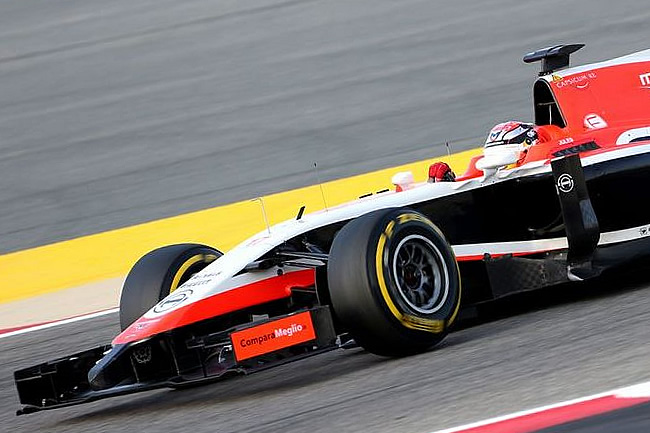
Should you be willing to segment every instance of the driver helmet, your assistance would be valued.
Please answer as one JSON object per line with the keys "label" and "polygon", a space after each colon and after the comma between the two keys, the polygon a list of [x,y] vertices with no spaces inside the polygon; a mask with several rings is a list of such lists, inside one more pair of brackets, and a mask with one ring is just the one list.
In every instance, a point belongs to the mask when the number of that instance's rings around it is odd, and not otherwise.
{"label": "driver helmet", "polygon": [[498,124],[492,128],[485,142],[484,151],[485,163],[492,162],[497,166],[501,160],[504,166],[521,162],[529,146],[534,144],[539,140],[534,124],[517,121],[509,121]]}
{"label": "driver helmet", "polygon": [[492,128],[486,140],[484,147],[487,149],[495,146],[506,145],[521,145],[523,150],[536,142],[538,138],[537,133],[532,123],[528,123],[516,121],[510,121],[498,124]]}

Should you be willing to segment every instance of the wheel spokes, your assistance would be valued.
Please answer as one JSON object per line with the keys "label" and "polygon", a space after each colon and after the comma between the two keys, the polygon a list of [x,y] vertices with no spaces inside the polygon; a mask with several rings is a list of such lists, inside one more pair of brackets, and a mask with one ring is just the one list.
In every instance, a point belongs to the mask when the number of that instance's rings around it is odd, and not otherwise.
{"label": "wheel spokes", "polygon": [[446,282],[441,266],[444,266],[443,262],[432,243],[427,239],[418,235],[413,235],[400,244],[394,256],[394,272],[397,288],[405,300],[411,307],[420,312],[427,313],[433,309],[440,301]]}

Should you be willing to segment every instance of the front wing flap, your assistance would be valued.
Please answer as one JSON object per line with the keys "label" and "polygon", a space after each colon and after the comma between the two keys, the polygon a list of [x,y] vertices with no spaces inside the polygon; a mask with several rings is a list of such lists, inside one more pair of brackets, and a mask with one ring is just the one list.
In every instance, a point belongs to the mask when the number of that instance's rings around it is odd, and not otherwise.
{"label": "front wing flap", "polygon": [[22,407],[17,411],[18,415],[79,404],[110,397],[167,387],[175,388],[202,382],[212,381],[231,374],[246,374],[300,359],[337,348],[337,338],[329,307],[321,306],[286,315],[253,322],[210,334],[189,337],[182,329],[155,336],[147,340],[129,344],[113,346],[106,345],[14,372],[14,379]]}

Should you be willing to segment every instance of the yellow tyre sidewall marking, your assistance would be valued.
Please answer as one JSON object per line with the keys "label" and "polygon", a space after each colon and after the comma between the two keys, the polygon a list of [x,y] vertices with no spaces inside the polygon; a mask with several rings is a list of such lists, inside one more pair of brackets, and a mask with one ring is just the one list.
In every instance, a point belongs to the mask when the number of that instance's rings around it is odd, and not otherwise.
{"label": "yellow tyre sidewall marking", "polygon": [[193,265],[199,262],[203,262],[210,263],[218,258],[213,254],[205,254],[201,253],[193,256],[186,260],[177,271],[174,276],[170,288],[170,294],[174,292],[179,286],[180,281],[182,277],[189,268]]}
{"label": "yellow tyre sidewall marking", "polygon": [[458,265],[454,257],[457,273],[459,279],[458,284],[458,294],[456,304],[454,311],[451,316],[447,321],[447,327],[454,323],[455,320],[459,311],[460,306],[462,297],[462,280],[460,277],[460,271]]}
{"label": "yellow tyre sidewall marking", "polygon": [[382,296],[391,313],[401,322],[403,322],[402,315],[393,302],[389,295],[387,287],[385,282],[383,270],[383,255],[385,243],[387,238],[384,232],[382,233],[379,240],[376,253],[376,271],[378,279],[378,282]]}
{"label": "yellow tyre sidewall marking", "polygon": [[[428,225],[436,231],[440,236],[444,238],[444,236],[438,227],[434,225],[431,221],[425,218],[418,214],[406,213],[398,216],[398,220],[401,224],[410,221],[418,221],[424,223]],[[451,316],[447,321],[446,326],[450,326],[455,320],[457,316],[460,307],[460,303],[462,296],[462,281],[460,278],[460,272],[457,261],[455,259],[455,255],[453,254],[453,250],[451,250],[452,257],[453,257],[456,268],[457,274],[459,277],[459,289],[456,305],[453,312]],[[392,233],[392,226],[391,231]]]}
{"label": "yellow tyre sidewall marking", "polygon": [[[389,294],[383,271],[384,267],[384,252],[387,258],[385,262],[388,262],[388,255],[386,249],[386,242],[393,234],[396,221],[394,220],[387,224],[385,229],[381,234],[377,245],[375,263],[377,279],[380,290],[385,303],[393,315],[404,326],[410,329],[428,332],[438,334],[445,330],[445,321],[441,320],[433,320],[402,313],[395,304]],[[397,224],[402,224],[406,222],[415,220],[427,223],[435,228],[432,223],[417,214],[405,213],[397,217]]]}

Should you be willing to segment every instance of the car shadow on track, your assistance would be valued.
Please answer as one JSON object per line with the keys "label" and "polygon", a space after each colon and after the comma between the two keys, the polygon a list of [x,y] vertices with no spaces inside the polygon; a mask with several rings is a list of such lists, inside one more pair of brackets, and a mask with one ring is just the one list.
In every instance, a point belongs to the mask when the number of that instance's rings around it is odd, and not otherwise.
{"label": "car shadow on track", "polygon": [[70,426],[153,412],[164,413],[198,405],[216,405],[225,401],[235,404],[257,398],[288,391],[305,389],[334,379],[345,380],[346,375],[378,366],[394,360],[371,355],[359,348],[340,350],[305,359],[246,376],[234,376],[196,387],[153,391],[142,394],[116,398],[112,406],[108,401],[93,404],[98,406],[85,413],[57,422],[57,427]]}
{"label": "car shadow on track", "polygon": [[609,297],[613,297],[620,293],[638,289],[650,285],[650,261],[641,261],[604,273],[600,276],[589,281],[568,283],[513,295],[477,306],[474,311],[471,311],[467,318],[458,324],[457,330],[466,328],[510,317],[551,308],[555,306],[580,302],[586,302]]}

